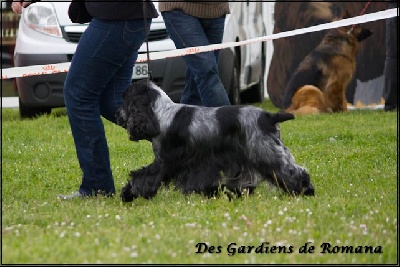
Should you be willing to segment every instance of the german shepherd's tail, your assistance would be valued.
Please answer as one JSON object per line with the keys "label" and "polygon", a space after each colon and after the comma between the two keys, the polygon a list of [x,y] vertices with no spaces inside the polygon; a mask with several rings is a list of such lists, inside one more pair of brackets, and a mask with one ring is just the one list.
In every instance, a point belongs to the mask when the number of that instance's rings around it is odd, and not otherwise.
{"label": "german shepherd's tail", "polygon": [[295,115],[301,115],[316,114],[324,112],[332,112],[327,106],[323,92],[318,88],[312,85],[305,85],[298,89],[292,98],[292,102],[288,109],[286,109],[286,112],[289,112]]}

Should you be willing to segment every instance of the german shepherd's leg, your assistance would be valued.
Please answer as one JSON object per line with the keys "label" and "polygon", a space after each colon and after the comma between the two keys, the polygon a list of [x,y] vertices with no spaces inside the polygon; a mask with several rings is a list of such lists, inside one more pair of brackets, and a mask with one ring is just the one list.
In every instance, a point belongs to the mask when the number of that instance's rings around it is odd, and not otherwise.
{"label": "german shepherd's leg", "polygon": [[341,111],[347,111],[347,101],[345,93],[345,89],[343,92],[342,98],[342,102]]}
{"label": "german shepherd's leg", "polygon": [[345,94],[346,86],[338,82],[335,82],[327,86],[325,93],[325,98],[326,104],[328,109],[332,110],[332,112],[338,112],[347,111],[347,102]]}

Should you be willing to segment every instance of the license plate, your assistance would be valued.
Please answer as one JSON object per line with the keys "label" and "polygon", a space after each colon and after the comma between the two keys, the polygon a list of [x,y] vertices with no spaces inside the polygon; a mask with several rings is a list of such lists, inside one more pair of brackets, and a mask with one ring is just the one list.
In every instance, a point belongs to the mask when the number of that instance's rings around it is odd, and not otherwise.
{"label": "license plate", "polygon": [[146,63],[138,63],[137,65],[136,63],[133,69],[133,72],[132,79],[136,80],[137,79],[147,78],[148,76],[148,64]]}

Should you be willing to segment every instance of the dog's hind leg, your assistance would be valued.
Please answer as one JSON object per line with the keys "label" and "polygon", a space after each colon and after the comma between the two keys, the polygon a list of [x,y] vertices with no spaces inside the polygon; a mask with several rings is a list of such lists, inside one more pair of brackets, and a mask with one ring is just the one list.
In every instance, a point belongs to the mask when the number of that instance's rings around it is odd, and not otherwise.
{"label": "dog's hind leg", "polygon": [[149,199],[155,196],[164,178],[163,172],[160,168],[160,164],[155,160],[153,163],[138,170],[133,171],[130,173],[131,177],[130,181],[122,188],[121,193],[121,198],[123,202],[130,202],[134,199],[140,196],[144,198]]}

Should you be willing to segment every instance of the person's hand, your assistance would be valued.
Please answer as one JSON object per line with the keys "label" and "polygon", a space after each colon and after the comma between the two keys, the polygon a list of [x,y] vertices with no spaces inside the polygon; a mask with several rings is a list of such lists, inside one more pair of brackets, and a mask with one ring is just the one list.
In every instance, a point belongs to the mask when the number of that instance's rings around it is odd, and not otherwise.
{"label": "person's hand", "polygon": [[22,8],[23,8],[27,7],[30,3],[31,2],[21,1],[13,1],[11,7],[14,13],[19,14],[23,13],[22,12]]}

